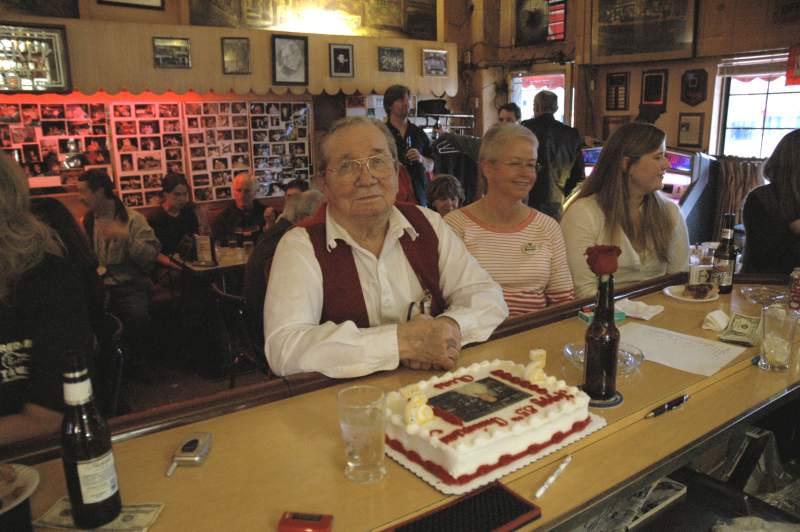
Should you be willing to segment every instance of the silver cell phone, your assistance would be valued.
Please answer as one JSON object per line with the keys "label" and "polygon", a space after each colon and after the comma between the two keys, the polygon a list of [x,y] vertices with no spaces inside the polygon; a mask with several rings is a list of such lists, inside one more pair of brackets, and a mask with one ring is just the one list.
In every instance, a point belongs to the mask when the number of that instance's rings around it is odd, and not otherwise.
{"label": "silver cell phone", "polygon": [[191,434],[175,451],[173,455],[172,461],[167,471],[166,476],[171,476],[178,465],[189,466],[198,466],[203,463],[211,448],[212,438],[212,434],[204,432]]}

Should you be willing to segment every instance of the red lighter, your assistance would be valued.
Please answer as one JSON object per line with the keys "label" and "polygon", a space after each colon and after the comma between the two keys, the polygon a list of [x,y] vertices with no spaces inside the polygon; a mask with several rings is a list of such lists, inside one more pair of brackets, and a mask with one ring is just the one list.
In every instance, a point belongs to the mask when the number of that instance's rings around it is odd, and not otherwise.
{"label": "red lighter", "polygon": [[295,512],[288,512],[284,512],[278,524],[278,532],[330,532],[332,529],[333,516],[325,514],[315,514]]}

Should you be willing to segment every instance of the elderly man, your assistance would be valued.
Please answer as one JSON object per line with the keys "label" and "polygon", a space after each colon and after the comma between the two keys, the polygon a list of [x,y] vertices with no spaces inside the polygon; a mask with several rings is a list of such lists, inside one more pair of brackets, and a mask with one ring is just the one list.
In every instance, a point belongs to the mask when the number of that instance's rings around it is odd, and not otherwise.
{"label": "elderly man", "polygon": [[329,203],[316,216],[288,232],[280,241],[272,265],[265,305],[265,351],[272,370],[281,375],[312,371],[343,379],[396,368],[400,362],[414,369],[454,368],[462,344],[485,340],[508,313],[499,287],[482,269],[435,212],[412,205],[394,203],[398,185],[397,147],[384,124],[366,117],[352,117],[334,124],[321,145],[321,188]]}
{"label": "elderly man", "polygon": [[555,120],[554,114],[558,109],[558,96],[551,91],[543,90],[536,94],[534,101],[534,118],[523,121],[522,125],[531,130],[536,136],[539,142],[538,153],[538,161],[540,165],[536,182],[529,196],[529,205],[559,221],[561,215],[563,203],[578,183],[585,179],[583,158],[581,150],[582,140],[578,130]]}
{"label": "elderly man", "polygon": [[235,176],[233,182],[233,195],[234,203],[230,205],[218,215],[212,226],[212,234],[215,239],[227,240],[232,237],[237,230],[250,231],[257,233],[262,231],[265,221],[265,206],[255,200],[256,181],[248,172],[242,172]]}

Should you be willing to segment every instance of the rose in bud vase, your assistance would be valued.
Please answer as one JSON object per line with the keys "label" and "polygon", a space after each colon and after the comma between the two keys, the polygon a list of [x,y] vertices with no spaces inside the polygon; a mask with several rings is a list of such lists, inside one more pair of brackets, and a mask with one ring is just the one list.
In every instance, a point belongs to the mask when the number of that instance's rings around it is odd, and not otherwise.
{"label": "rose in bud vase", "polygon": [[593,320],[586,331],[585,342],[586,340],[583,389],[593,401],[605,402],[614,400],[617,396],[616,388],[617,353],[621,336],[614,321],[614,292],[613,275],[618,267],[618,257],[621,252],[620,247],[599,245],[587,248],[585,253],[589,267],[598,277],[597,297]]}

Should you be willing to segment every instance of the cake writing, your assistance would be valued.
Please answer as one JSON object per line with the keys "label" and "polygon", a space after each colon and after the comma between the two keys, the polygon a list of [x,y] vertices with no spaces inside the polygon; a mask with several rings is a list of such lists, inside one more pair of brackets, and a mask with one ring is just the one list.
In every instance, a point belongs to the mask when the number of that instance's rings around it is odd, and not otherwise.
{"label": "cake writing", "polygon": [[515,422],[524,420],[525,418],[535,414],[538,410],[534,407],[530,405],[526,405],[515,410],[516,415],[510,419]]}
{"label": "cake writing", "polygon": [[494,376],[526,389],[535,392],[542,397],[532,398],[528,400],[538,406],[543,407],[561,400],[574,398],[574,396],[565,390],[559,390],[552,395],[548,390],[526,380],[522,379],[502,370],[495,370],[490,373]]}
{"label": "cake writing", "polygon": [[471,425],[469,425],[453,431],[440,439],[443,443],[447,444],[471,433],[491,425],[496,424],[500,426],[507,426],[508,422],[502,418],[496,417],[492,417]]}
{"label": "cake writing", "polygon": [[456,384],[460,382],[468,383],[474,381],[474,378],[470,375],[462,375],[464,376],[455,377],[452,379],[435,384],[434,387],[438,389],[443,389]]}

